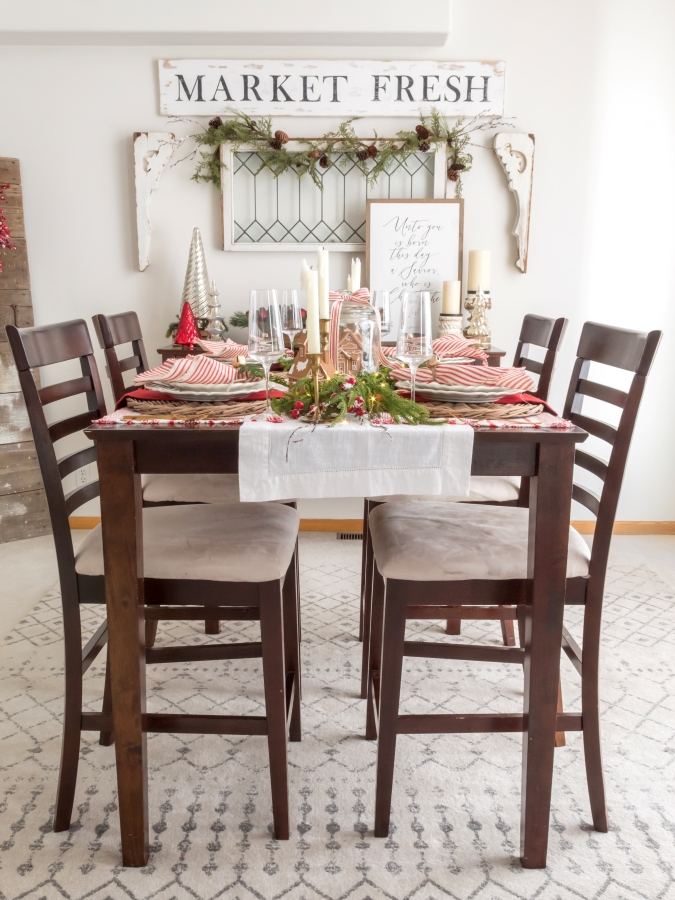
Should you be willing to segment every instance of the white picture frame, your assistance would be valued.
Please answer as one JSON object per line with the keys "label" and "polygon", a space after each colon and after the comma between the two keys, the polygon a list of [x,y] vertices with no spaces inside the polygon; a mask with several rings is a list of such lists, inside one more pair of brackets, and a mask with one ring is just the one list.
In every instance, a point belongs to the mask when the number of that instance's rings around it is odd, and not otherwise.
{"label": "white picture frame", "polygon": [[368,200],[366,214],[366,283],[370,290],[389,290],[391,306],[391,331],[385,336],[388,341],[397,340],[401,291],[406,290],[429,290],[432,296],[432,318],[435,324],[440,313],[443,281],[462,280],[464,204],[461,198],[435,198],[423,200]]}
{"label": "white picture frame", "polygon": [[[331,252],[364,253],[368,242],[341,243],[328,241],[278,242],[263,241],[257,242],[244,242],[235,240],[235,197],[234,174],[235,169],[234,148],[229,144],[222,144],[220,149],[221,155],[221,193],[223,236],[223,247],[224,251],[249,252],[307,252],[325,245]],[[446,197],[446,192],[455,188],[447,178],[447,151],[444,143],[440,143],[435,146],[433,184],[433,197],[441,199]],[[289,141],[286,146],[290,150],[306,149],[306,145],[298,141]],[[243,145],[235,152],[254,152],[256,148],[248,145]],[[309,179],[309,175],[303,175],[303,179]]]}

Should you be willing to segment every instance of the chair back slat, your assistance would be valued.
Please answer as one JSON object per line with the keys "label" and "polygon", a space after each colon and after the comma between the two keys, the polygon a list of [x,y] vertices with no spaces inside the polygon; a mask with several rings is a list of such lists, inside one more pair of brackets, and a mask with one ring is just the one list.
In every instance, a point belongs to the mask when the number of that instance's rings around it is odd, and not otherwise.
{"label": "chair back slat", "polygon": [[[48,504],[56,548],[62,593],[65,602],[77,602],[78,590],[68,516],[84,503],[98,495],[98,481],[93,481],[65,496],[62,479],[83,465],[96,461],[96,450],[93,445],[57,460],[54,443],[64,437],[75,434],[107,413],[87,324],[82,319],[52,325],[20,329],[12,325],[6,327],[9,344],[15,361],[32,431]],[[82,375],[39,390],[33,369],[78,359]],[[44,406],[68,398],[72,401],[82,395],[86,410],[51,425],[47,423]]]}
{"label": "chair back slat", "polygon": [[[105,354],[108,372],[116,403],[127,391],[123,377],[124,372],[133,369],[139,374],[149,369],[142,333],[137,314],[133,311],[108,316],[100,314],[94,316],[93,320],[99,343]],[[132,343],[132,356],[119,360],[116,347],[128,343]]]}
{"label": "chair back slat", "polygon": [[42,406],[82,393],[90,392],[93,388],[93,384],[90,376],[82,376],[78,378],[41,388],[38,392]]}
{"label": "chair back slat", "polygon": [[608,424],[573,411],[568,417],[572,422],[592,435],[602,440],[611,445],[615,443],[617,433],[617,429]]}
{"label": "chair back slat", "polygon": [[[591,579],[595,578],[600,597],[603,589],[612,533],[629,450],[644,389],[661,337],[661,331],[646,333],[634,332],[593,323],[586,323],[583,327],[563,415],[594,436],[608,443],[611,448],[607,463],[579,448],[575,454],[575,463],[604,481],[599,497],[584,486],[574,484],[573,498],[590,510],[597,518],[593,542],[590,569]],[[633,372],[629,390],[624,392],[588,379],[591,362]],[[582,412],[584,397],[591,397],[617,407],[621,412],[618,425],[613,427]]]}
{"label": "chair back slat", "polygon": [[100,486],[97,480],[91,481],[84,485],[69,492],[65,495],[65,499],[67,514],[70,515],[87,502],[100,496]]}
{"label": "chair back slat", "polygon": [[49,426],[48,430],[50,438],[53,443],[65,437],[76,433],[89,426],[94,419],[100,418],[98,410],[88,410],[88,411],[59,421]]}
{"label": "chair back slat", "polygon": [[577,450],[575,454],[575,464],[587,470],[604,482],[606,478],[608,467],[604,461],[586,451]]}
{"label": "chair back slat", "polygon": [[[513,363],[514,367],[524,367],[529,371],[539,375],[538,383],[534,395],[545,401],[548,397],[557,354],[568,321],[564,318],[554,319],[533,315],[525,315]],[[529,355],[531,345],[544,348],[546,352],[543,362],[531,359]]]}
{"label": "chair back slat", "polygon": [[580,394],[600,400],[623,409],[628,399],[628,394],[618,389],[582,378],[578,382],[576,391]]}
{"label": "chair back slat", "polygon": [[97,462],[97,455],[95,446],[91,446],[70,454],[58,460],[57,463],[61,478],[63,478],[80,468],[91,463]]}
{"label": "chair back slat", "polygon": [[600,497],[593,492],[576,484],[573,484],[572,498],[588,509],[590,511],[597,517],[600,507]]}

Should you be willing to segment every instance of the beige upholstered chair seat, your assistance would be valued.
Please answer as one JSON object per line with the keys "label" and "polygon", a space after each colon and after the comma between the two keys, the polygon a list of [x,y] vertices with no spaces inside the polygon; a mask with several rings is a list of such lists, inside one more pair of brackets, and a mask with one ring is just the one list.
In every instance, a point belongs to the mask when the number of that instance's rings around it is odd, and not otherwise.
{"label": "beige upholstered chair seat", "polygon": [[519,495],[520,481],[520,476],[473,476],[470,481],[470,491],[468,497],[461,498],[449,496],[427,495],[393,495],[368,498],[376,502],[411,501],[454,502],[503,502],[517,500]]}
{"label": "beige upholstered chair seat", "polygon": [[169,502],[180,503],[239,503],[239,483],[237,474],[147,474],[142,476],[143,500],[153,503]]}
{"label": "beige upholstered chair seat", "polygon": [[[528,509],[517,508],[426,502],[389,502],[378,507],[370,514],[369,521],[375,559],[380,573],[386,578],[417,581],[444,581],[477,579],[500,580],[527,578]],[[590,549],[576,530],[570,528],[567,578],[588,575]]]}
{"label": "beige upholstered chair seat", "polygon": [[[144,573],[147,578],[178,579],[194,579],[235,582],[264,582],[282,578],[288,569],[295,546],[299,525],[299,513],[291,507],[276,503],[230,503],[147,508],[143,511]],[[104,571],[101,526],[97,526],[85,539],[76,551],[76,571],[83,575],[102,575]]]}

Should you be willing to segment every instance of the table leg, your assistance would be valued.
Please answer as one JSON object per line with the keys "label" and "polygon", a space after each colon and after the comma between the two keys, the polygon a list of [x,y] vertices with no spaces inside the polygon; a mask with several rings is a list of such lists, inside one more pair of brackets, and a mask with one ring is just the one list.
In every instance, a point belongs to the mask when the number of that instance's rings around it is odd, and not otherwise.
{"label": "table leg", "polygon": [[106,596],[119,807],[123,865],[137,867],[147,864],[149,847],[146,732],[144,726],[146,707],[145,668],[145,623],[143,601],[143,561],[142,502],[140,476],[135,473],[134,444],[130,441],[99,442],[98,449]]}
{"label": "table leg", "polygon": [[543,868],[546,864],[554,756],[559,678],[574,455],[574,444],[539,444],[538,476],[530,481],[528,578],[533,579],[532,602],[525,615],[524,713],[525,721],[522,756],[521,837],[521,862],[524,868]]}

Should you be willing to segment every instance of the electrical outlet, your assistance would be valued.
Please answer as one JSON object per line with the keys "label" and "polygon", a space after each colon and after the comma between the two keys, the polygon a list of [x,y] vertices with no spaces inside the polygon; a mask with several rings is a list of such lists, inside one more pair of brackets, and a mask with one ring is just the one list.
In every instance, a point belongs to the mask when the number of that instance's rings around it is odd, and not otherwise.
{"label": "electrical outlet", "polygon": [[90,479],[90,470],[88,465],[77,470],[76,477],[76,483],[77,487],[83,486],[89,483]]}

